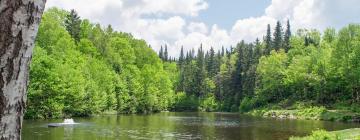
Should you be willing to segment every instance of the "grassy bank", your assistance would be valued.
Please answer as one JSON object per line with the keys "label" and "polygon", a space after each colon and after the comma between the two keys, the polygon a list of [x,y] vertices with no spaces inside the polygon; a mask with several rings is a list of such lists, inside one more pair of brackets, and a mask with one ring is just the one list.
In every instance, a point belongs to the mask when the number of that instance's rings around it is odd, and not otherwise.
{"label": "grassy bank", "polygon": [[278,109],[266,108],[256,109],[246,113],[247,114],[255,116],[268,117],[284,119],[296,119],[315,120],[333,121],[354,122],[360,122],[360,114],[356,112],[354,112],[350,110],[329,110],[324,107],[305,107],[307,108],[287,109]]}
{"label": "grassy bank", "polygon": [[329,132],[322,130],[318,130],[313,132],[310,136],[302,137],[291,137],[290,140],[360,140],[360,128],[356,128],[354,129],[349,129],[338,131]]}

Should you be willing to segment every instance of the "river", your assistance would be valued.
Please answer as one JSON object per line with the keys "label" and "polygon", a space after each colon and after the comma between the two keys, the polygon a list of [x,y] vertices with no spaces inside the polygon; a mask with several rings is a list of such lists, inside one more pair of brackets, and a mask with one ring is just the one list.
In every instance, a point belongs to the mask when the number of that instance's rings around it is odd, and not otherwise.
{"label": "river", "polygon": [[235,113],[204,113],[198,112],[186,113],[165,112],[148,115],[106,115],[87,118],[73,118],[78,124],[52,128],[48,128],[46,124],[61,122],[64,120],[24,120],[22,135],[22,140],[60,140],[67,139],[72,140],[119,139],[123,140],[138,139],[142,140],[151,139],[208,139],[225,140],[229,139],[240,140],[283,140],[287,139],[291,136],[303,136],[308,134],[313,130],[319,129],[334,130],[340,130],[350,128],[360,127],[360,124],[352,123],[329,122],[323,121],[299,120],[285,120],[254,117],[242,115]]}

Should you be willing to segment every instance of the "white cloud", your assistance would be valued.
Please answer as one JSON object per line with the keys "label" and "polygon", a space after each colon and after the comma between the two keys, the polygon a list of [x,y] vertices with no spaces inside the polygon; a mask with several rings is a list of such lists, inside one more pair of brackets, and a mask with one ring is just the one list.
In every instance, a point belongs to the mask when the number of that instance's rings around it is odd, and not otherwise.
{"label": "white cloud", "polygon": [[259,17],[255,18],[253,17],[241,20],[238,20],[233,27],[231,33],[232,40],[237,41],[244,40],[248,42],[252,42],[253,41],[257,38],[261,39],[264,34],[266,31],[267,24],[275,24],[276,20],[273,18],[266,16],[261,16],[263,17]]}
{"label": "white cloud", "polygon": [[199,32],[205,34],[209,33],[208,32],[208,28],[206,24],[201,22],[191,22],[188,26],[187,28],[189,32]]}
{"label": "white cloud", "polygon": [[[81,17],[86,18],[104,25],[111,24],[115,29],[126,32],[132,33],[135,37],[144,39],[153,46],[155,50],[159,49],[161,45],[168,44],[172,44],[179,39],[185,36],[184,30],[187,24],[182,16],[186,16],[193,17],[198,15],[199,11],[207,9],[209,5],[203,0],[130,0],[54,0],[49,0],[47,4],[47,8],[54,6],[66,9],[66,10],[75,9]],[[201,33],[205,33],[207,29],[206,24],[197,24],[195,29]]]}
{"label": "white cloud", "polygon": [[47,7],[56,6],[69,10],[74,8],[83,18],[87,18],[105,25],[110,24],[118,30],[132,33],[135,37],[144,39],[153,46],[155,50],[159,49],[161,45],[168,44],[170,55],[177,56],[182,45],[187,50],[193,48],[197,49],[202,42],[204,48],[208,49],[212,46],[216,48],[223,46],[228,47],[242,40],[250,42],[257,38],[261,39],[266,31],[267,24],[271,24],[273,28],[278,19],[283,22],[290,19],[293,31],[299,28],[316,28],[322,30],[330,26],[338,28],[344,26],[349,23],[360,22],[360,17],[358,17],[360,0],[272,0],[270,5],[265,9],[262,16],[239,19],[233,26],[231,30],[226,30],[222,29],[216,25],[206,25],[203,21],[197,22],[191,21],[192,17],[198,16],[200,11],[205,10],[209,7],[208,3],[204,0],[74,0],[48,0]]}
{"label": "white cloud", "polygon": [[[201,43],[202,45],[204,50],[209,50],[212,46],[214,49],[218,49],[222,46],[230,46],[232,43],[231,39],[229,35],[226,30],[222,29],[220,29],[217,25],[213,25],[209,34],[198,32],[192,32],[181,38],[174,43],[175,48],[179,48],[182,46],[184,47],[184,51],[188,51],[192,49],[193,47],[196,51],[200,46]],[[173,51],[175,52],[171,53],[174,57],[175,56],[179,55],[179,51]]]}

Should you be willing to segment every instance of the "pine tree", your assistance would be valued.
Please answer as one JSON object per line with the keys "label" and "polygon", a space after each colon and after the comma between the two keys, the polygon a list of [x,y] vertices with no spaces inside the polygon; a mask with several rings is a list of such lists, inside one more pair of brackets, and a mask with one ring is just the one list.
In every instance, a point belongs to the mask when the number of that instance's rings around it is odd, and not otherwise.
{"label": "pine tree", "polygon": [[261,44],[258,38],[257,38],[255,42],[255,53],[254,51],[255,55],[254,53],[254,58],[256,61],[257,62],[261,56],[262,55],[261,48]]}
{"label": "pine tree", "polygon": [[164,56],[163,54],[164,59],[163,57],[164,60],[164,61],[168,61],[169,58],[168,53],[168,49],[166,44],[165,47]]}
{"label": "pine tree", "polygon": [[264,53],[265,55],[269,55],[272,49],[272,42],[271,31],[271,27],[269,23],[267,26],[267,33],[264,40],[266,44],[264,45],[266,45],[265,48]]}
{"label": "pine tree", "polygon": [[196,68],[194,80],[194,85],[193,85],[196,97],[202,97],[205,93],[204,83],[206,76],[205,68],[204,55],[203,49],[201,43],[200,49],[199,47],[196,59]]}
{"label": "pine tree", "polygon": [[183,46],[182,46],[180,51],[180,55],[178,61],[178,65],[180,69],[182,66],[183,66],[185,58],[184,57],[184,53]]}
{"label": "pine tree", "polygon": [[222,46],[221,56],[223,57],[225,54],[224,46]]}
{"label": "pine tree", "polygon": [[208,72],[209,69],[208,68],[209,64],[208,66],[209,58],[209,51],[206,51],[204,59],[204,66],[207,73],[209,73],[209,70]]}
{"label": "pine tree", "polygon": [[283,42],[283,34],[282,27],[280,21],[277,21],[276,27],[274,33],[273,47],[274,47],[277,52],[282,46]]}
{"label": "pine tree", "polygon": [[220,51],[220,49],[216,55],[216,60],[215,58],[216,62],[215,60],[215,67],[214,65],[215,69],[215,75],[220,71],[221,61],[222,56]]}
{"label": "pine tree", "polygon": [[284,37],[284,45],[283,45],[285,52],[289,52],[287,51],[291,48],[290,44],[291,30],[290,26],[290,22],[291,21],[287,20],[287,26]]}
{"label": "pine tree", "polygon": [[161,48],[159,52],[159,56],[162,61],[164,57],[164,53],[162,45]]}
{"label": "pine tree", "polygon": [[69,13],[66,17],[65,24],[66,29],[72,37],[73,38],[74,38],[76,42],[79,42],[80,40],[81,23],[81,20],[76,11],[73,9],[72,11],[71,9],[70,15]]}
{"label": "pine tree", "polygon": [[243,70],[244,64],[243,66],[244,60],[243,61],[244,56],[243,49],[245,45],[244,41],[242,41],[237,47],[237,52],[238,54],[235,66],[235,69],[233,73],[232,74],[232,91],[234,96],[234,103],[233,101],[232,105],[235,105],[235,107],[238,107],[241,99],[243,96],[243,82],[242,84],[243,78]]}
{"label": "pine tree", "polygon": [[208,55],[209,55],[208,57],[207,66],[208,76],[210,77],[214,77],[216,73],[215,64],[216,66],[215,61],[215,52],[213,48],[211,47],[210,51]]}

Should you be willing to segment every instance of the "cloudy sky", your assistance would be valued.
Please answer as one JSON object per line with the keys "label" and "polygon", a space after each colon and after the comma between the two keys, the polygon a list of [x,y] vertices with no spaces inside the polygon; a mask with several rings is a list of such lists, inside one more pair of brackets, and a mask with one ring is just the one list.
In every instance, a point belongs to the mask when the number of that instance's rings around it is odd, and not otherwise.
{"label": "cloudy sky", "polygon": [[235,44],[241,40],[249,41],[254,41],[257,37],[261,38],[265,32],[267,23],[273,27],[277,20],[284,23],[289,18],[293,31],[300,28],[314,28],[322,30],[328,27],[333,27],[338,29],[350,23],[360,23],[360,0],[48,0],[47,4],[47,8],[55,6],[68,10],[75,9],[82,18],[86,18],[104,25],[110,24],[117,30],[131,33],[137,38],[145,39],[156,50],[160,49],[160,45],[168,44],[170,55],[177,56],[182,45],[185,49],[198,48],[201,42],[206,50],[212,46],[217,49],[223,46],[228,47]]}

